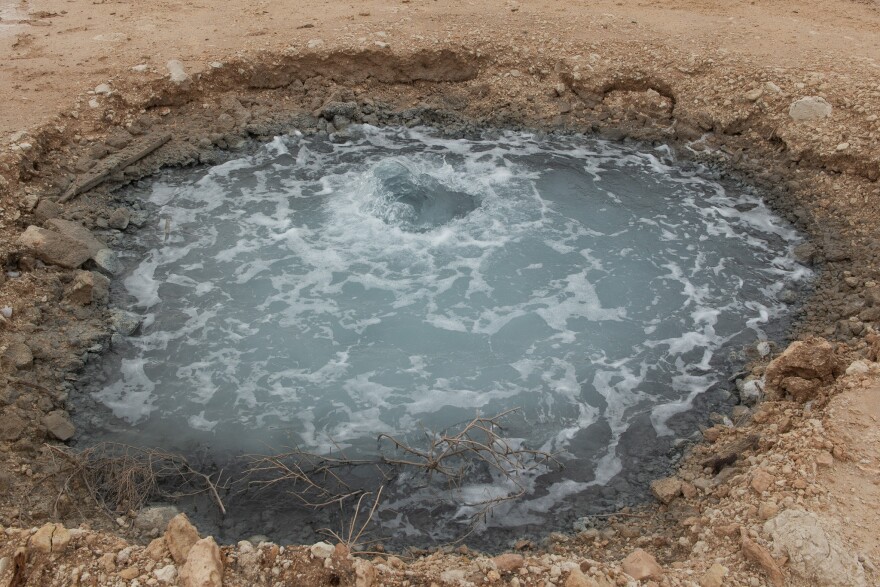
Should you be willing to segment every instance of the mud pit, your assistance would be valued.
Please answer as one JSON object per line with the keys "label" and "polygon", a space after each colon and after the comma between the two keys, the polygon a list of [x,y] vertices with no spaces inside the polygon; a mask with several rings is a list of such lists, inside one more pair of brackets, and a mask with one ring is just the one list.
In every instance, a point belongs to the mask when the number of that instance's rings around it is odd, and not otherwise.
{"label": "mud pit", "polygon": [[[831,350],[837,360],[877,357],[871,347],[874,281],[875,152],[854,140],[841,149],[840,129],[867,115],[845,107],[828,121],[792,122],[787,108],[798,93],[790,74],[771,72],[772,86],[759,80],[754,91],[726,105],[715,89],[717,74],[681,76],[680,66],[642,66],[638,53],[593,68],[587,77],[577,63],[538,59],[510,74],[518,60],[454,47],[405,55],[376,50],[295,55],[281,54],[252,61],[228,62],[178,85],[163,78],[148,84],[120,81],[103,108],[63,118],[62,123],[18,139],[6,155],[7,194],[15,194],[19,214],[11,233],[57,216],[82,222],[124,253],[123,233],[105,231],[105,225],[123,226],[127,208],[128,222],[147,223],[136,201],[120,201],[117,187],[169,165],[189,165],[223,160],[223,149],[245,149],[251,136],[263,141],[296,128],[323,130],[338,122],[327,104],[356,102],[366,123],[444,126],[466,134],[482,126],[594,132],[607,138],[670,143],[681,158],[712,163],[763,188],[775,209],[812,237],[812,245],[798,249],[801,259],[819,268],[816,289],[796,323],[795,335],[821,334],[843,343]],[[51,474],[63,465],[55,454],[38,444],[62,416],[78,373],[112,345],[112,328],[99,285],[86,306],[76,304],[70,292],[86,288],[67,271],[37,262],[36,255],[8,238],[5,252],[10,275],[3,288],[7,298],[31,302],[12,304],[12,318],[4,330],[8,370],[4,414],[5,458],[11,472],[9,505],[0,511],[4,525],[37,525],[47,518],[106,527],[106,518],[89,506],[81,485]],[[698,482],[714,472],[697,465],[711,447],[697,446],[685,460],[671,505],[591,521],[575,540],[553,536],[548,548],[565,559],[534,555],[538,572],[521,580],[528,584],[575,571],[560,561],[570,561],[594,577],[624,578],[617,562],[636,545],[651,549],[668,571],[663,581],[681,585],[676,569],[710,570],[705,545],[713,543],[738,582],[751,576],[778,582],[777,570],[755,551],[745,540],[767,540],[759,525],[764,516],[734,482],[754,485],[755,467],[772,468],[778,479],[806,474],[780,463],[797,454],[789,442],[813,421],[824,396],[821,392],[811,404],[792,402],[792,389],[782,389],[760,408],[738,411],[738,427],[715,426],[705,437],[724,443],[757,429],[773,440],[743,445],[750,460],[717,486]],[[139,162],[109,176],[109,181],[57,208],[47,203],[114,157],[109,153],[161,132],[171,132],[171,141]],[[463,577],[499,575],[500,563],[487,570],[465,557],[413,561],[411,569],[429,582],[450,566],[462,568]],[[278,570],[277,576],[305,569],[316,582],[355,579],[353,563],[342,560],[334,572],[316,570],[303,561]],[[715,530],[692,541],[673,540],[677,526],[719,528],[729,519],[756,532],[750,537]],[[751,371],[732,378],[731,391],[749,393],[764,371],[757,350],[747,348],[741,358],[756,360]],[[823,494],[792,484],[781,485],[774,503],[794,507]],[[34,582],[50,571],[35,553],[29,576]],[[230,585],[254,568],[231,564],[226,571]],[[134,538],[155,532],[148,522],[126,531]],[[797,585],[809,572],[794,566],[785,571]],[[378,564],[384,580],[395,581],[397,567]],[[858,368],[834,390],[859,383]],[[814,447],[830,450],[836,445],[824,439]],[[853,95],[869,96],[855,83]],[[131,524],[121,509],[121,526]],[[750,451],[764,451],[764,462]],[[679,55],[669,63],[686,63]]]}

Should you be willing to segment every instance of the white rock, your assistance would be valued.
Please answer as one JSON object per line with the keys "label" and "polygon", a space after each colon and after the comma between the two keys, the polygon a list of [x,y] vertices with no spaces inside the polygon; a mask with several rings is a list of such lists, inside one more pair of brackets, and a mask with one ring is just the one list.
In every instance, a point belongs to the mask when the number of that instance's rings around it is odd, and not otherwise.
{"label": "white rock", "polygon": [[150,67],[146,64],[138,64],[140,65],[132,66],[131,70],[138,73],[144,73],[148,71]]}
{"label": "white rock", "polygon": [[769,92],[774,94],[778,94],[782,92],[781,88],[773,82],[768,81],[764,84],[764,88]]}
{"label": "white rock", "polygon": [[96,86],[94,90],[96,94],[103,95],[108,95],[112,94],[112,90],[109,84],[103,83],[97,86]]}
{"label": "white rock", "polygon": [[100,104],[97,99],[91,98],[88,103],[89,107],[94,109],[100,107]]}
{"label": "white rock", "polygon": [[790,117],[797,121],[814,121],[829,117],[832,112],[832,107],[824,98],[813,96],[798,99],[790,105],[789,112]]}
{"label": "white rock", "polygon": [[310,49],[314,49],[322,46],[324,43],[323,39],[318,38],[316,39],[312,39],[308,41],[307,46]]}
{"label": "white rock", "polygon": [[849,375],[864,374],[869,372],[870,368],[865,362],[860,360],[856,360],[849,365],[846,370],[846,374]]}
{"label": "white rock", "polygon": [[157,580],[170,584],[174,583],[177,577],[177,570],[174,564],[170,564],[165,566],[158,569],[154,570],[153,574]]}
{"label": "white rock", "polygon": [[819,519],[815,514],[801,510],[786,510],[764,524],[764,531],[773,538],[773,544],[778,553],[788,557],[791,570],[816,587],[861,587],[867,585],[865,573],[854,552],[846,548],[838,540],[826,533]]}
{"label": "white rock", "polygon": [[767,357],[771,352],[771,348],[769,342],[765,341],[761,341],[756,345],[756,349],[760,356],[763,358]]}
{"label": "white rock", "polygon": [[326,559],[332,556],[335,550],[333,546],[327,543],[322,541],[314,544],[310,547],[310,551],[312,555],[316,558],[322,559]]}
{"label": "white rock", "polygon": [[181,61],[173,59],[167,62],[166,66],[169,72],[169,77],[172,83],[179,85],[187,84],[190,80],[189,74],[187,74]]}

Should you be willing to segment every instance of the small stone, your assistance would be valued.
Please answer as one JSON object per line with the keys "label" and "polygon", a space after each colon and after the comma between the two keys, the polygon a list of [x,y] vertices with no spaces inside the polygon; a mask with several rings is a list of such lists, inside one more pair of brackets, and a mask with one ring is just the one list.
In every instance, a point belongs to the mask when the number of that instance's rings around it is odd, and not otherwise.
{"label": "small stone", "polygon": [[149,71],[149,66],[146,64],[139,64],[137,65],[132,67],[131,70],[138,73],[144,73],[148,71]]}
{"label": "small stone", "polygon": [[700,587],[722,587],[724,578],[728,572],[727,568],[715,562],[701,578],[699,582]]}
{"label": "small stone", "polygon": [[789,108],[789,115],[793,120],[800,121],[814,121],[829,117],[832,112],[832,107],[824,98],[813,96],[801,98],[793,102]]}
{"label": "small stone", "polygon": [[154,577],[161,582],[169,584],[173,584],[177,577],[177,570],[174,564],[170,564],[154,570],[153,573]]}
{"label": "small stone", "polygon": [[694,499],[697,495],[697,490],[695,486],[690,483],[682,482],[681,488],[682,490],[682,495],[687,499]]}
{"label": "small stone", "polygon": [[27,423],[17,415],[12,413],[4,413],[0,415],[0,441],[4,441],[13,442],[19,439],[26,427]]}
{"label": "small stone", "polygon": [[864,374],[868,373],[870,369],[868,365],[864,361],[860,360],[856,360],[849,365],[846,370],[846,375],[857,375]]}
{"label": "small stone", "polygon": [[211,536],[197,541],[189,551],[188,556],[179,573],[180,587],[222,587],[223,565],[221,560],[219,547]]}
{"label": "small stone", "polygon": [[165,532],[165,543],[175,562],[181,564],[186,561],[189,551],[199,539],[198,532],[185,514],[181,513],[171,519]]}
{"label": "small stone", "polygon": [[95,253],[92,257],[94,263],[94,267],[104,275],[111,276],[118,274],[122,269],[122,265],[115,253],[111,250],[107,248],[103,248]]}
{"label": "small stone", "polygon": [[0,362],[5,370],[14,372],[14,371],[27,369],[31,367],[33,363],[33,355],[29,346],[23,343],[18,342],[9,344],[0,358]]}
{"label": "small stone", "polygon": [[[168,506],[154,506],[143,508],[135,518],[133,524],[135,528],[144,532],[148,532],[152,530],[161,530],[167,527],[170,522],[176,515],[180,513],[177,507],[170,505]],[[128,313],[117,309],[117,312],[128,314]]]}
{"label": "small stone", "polygon": [[495,557],[492,560],[498,570],[504,573],[516,571],[524,565],[524,559],[521,555],[510,553],[506,553]]}
{"label": "small stone", "polygon": [[167,62],[166,66],[169,72],[169,80],[176,85],[181,86],[189,85],[190,77],[186,72],[182,63],[182,62],[176,59],[172,59]]}
{"label": "small stone", "polygon": [[642,549],[637,549],[622,561],[622,566],[625,573],[633,578],[637,580],[648,579],[659,579],[663,574],[663,570],[654,557]]}
{"label": "small stone", "polygon": [[325,559],[329,558],[333,555],[334,551],[334,547],[327,543],[322,541],[314,544],[309,549],[313,557],[320,559]]}
{"label": "small stone", "polygon": [[323,39],[317,38],[315,39],[310,39],[307,43],[307,47],[310,49],[315,49],[320,47],[324,45],[324,43]]}
{"label": "small stone", "polygon": [[109,296],[109,290],[110,282],[108,278],[98,272],[86,271],[77,271],[75,275],[72,283],[66,294],[66,299],[71,303],[79,305],[99,304],[108,302]]}
{"label": "small stone", "polygon": [[775,477],[763,470],[758,470],[752,477],[750,487],[759,495],[766,491],[772,486],[775,481]]}
{"label": "small stone", "polygon": [[780,94],[782,91],[780,87],[776,84],[772,82],[768,81],[769,82],[765,82],[764,87],[768,92],[775,94]]}
{"label": "small stone", "polygon": [[834,459],[831,453],[826,451],[820,451],[817,455],[815,459],[817,465],[828,468],[832,466],[834,462]]}
{"label": "small stone", "polygon": [[758,516],[763,520],[767,520],[775,516],[779,511],[779,507],[776,503],[770,502],[764,502],[759,505],[758,510]]}
{"label": "small stone", "polygon": [[29,543],[32,548],[40,552],[47,553],[59,553],[64,551],[70,542],[71,536],[69,532],[63,525],[54,523],[47,523],[39,529],[31,537]]}
{"label": "small stone", "polygon": [[760,87],[752,90],[746,93],[745,96],[746,100],[753,102],[757,101],[763,94],[764,88]]}
{"label": "small stone", "polygon": [[154,539],[149,543],[144,552],[146,556],[155,561],[160,561],[170,554],[166,546],[164,536],[159,537]]}
{"label": "small stone", "polygon": [[650,485],[651,491],[657,500],[664,504],[668,504],[681,494],[681,480],[676,477],[670,477],[653,481]]}
{"label": "small stone", "polygon": [[599,584],[593,579],[586,576],[578,567],[574,567],[570,572],[564,584],[564,587],[599,587]]}
{"label": "small stone", "polygon": [[761,341],[756,345],[756,349],[760,357],[765,358],[771,354],[771,348],[769,342],[765,341]]}
{"label": "small stone", "polygon": [[100,95],[108,95],[112,94],[112,90],[109,84],[103,83],[95,87],[94,92]]}
{"label": "small stone", "polygon": [[132,566],[124,569],[116,575],[123,580],[130,581],[141,575],[139,570],[136,566]]}
{"label": "small stone", "polygon": [[775,587],[784,587],[785,579],[780,567],[767,549],[749,539],[744,530],[741,539],[741,545],[743,554],[745,558],[759,565],[768,576]]}
{"label": "small stone", "polygon": [[842,142],[837,145],[836,148],[837,151],[844,151],[850,148],[850,144],[846,142]]}
{"label": "small stone", "polygon": [[40,199],[34,211],[34,213],[38,221],[43,222],[50,219],[56,218],[62,214],[64,210],[62,206],[51,200],[45,199]]}
{"label": "small stone", "polygon": [[70,421],[66,412],[61,410],[55,410],[43,417],[42,422],[46,428],[51,437],[64,442],[71,439],[75,434],[75,428]]}
{"label": "small stone", "polygon": [[112,212],[108,220],[108,227],[119,230],[124,230],[128,227],[130,220],[130,211],[126,208],[118,208]]}
{"label": "small stone", "polygon": [[354,562],[355,576],[356,578],[355,587],[371,587],[376,583],[377,573],[375,567],[368,561],[357,557]]}

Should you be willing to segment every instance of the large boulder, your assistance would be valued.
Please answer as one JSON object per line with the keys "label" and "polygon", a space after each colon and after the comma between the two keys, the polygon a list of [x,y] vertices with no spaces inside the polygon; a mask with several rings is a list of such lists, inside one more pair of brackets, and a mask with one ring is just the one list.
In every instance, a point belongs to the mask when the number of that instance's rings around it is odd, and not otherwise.
{"label": "large boulder", "polygon": [[223,566],[218,546],[212,537],[207,537],[196,542],[192,547],[186,561],[179,571],[179,582],[181,587],[222,587]]}
{"label": "large boulder", "polygon": [[805,340],[793,342],[783,353],[769,364],[765,372],[766,392],[786,393],[798,401],[805,402],[813,397],[821,385],[832,383],[844,370],[836,355],[832,346],[827,340],[817,337],[812,337]]}
{"label": "large boulder", "polygon": [[99,251],[107,248],[107,245],[95,237],[90,230],[81,224],[76,222],[57,218],[53,218],[45,222],[44,226],[48,229],[67,237],[78,242],[87,248],[92,256]]}
{"label": "large boulder", "polygon": [[815,514],[801,510],[786,510],[764,524],[764,530],[772,537],[774,547],[780,554],[788,557],[791,570],[815,587],[861,587],[868,585],[864,569],[853,551],[847,549],[838,541],[826,532],[819,519]]}
{"label": "large boulder", "polygon": [[76,268],[89,259],[91,255],[88,248],[80,242],[60,233],[30,225],[19,237],[18,244],[27,249],[35,256],[46,263],[72,269]]}
{"label": "large boulder", "polygon": [[181,513],[172,518],[168,525],[164,536],[166,545],[176,563],[181,564],[185,562],[190,551],[194,544],[199,541],[198,531],[191,523],[186,515]]}

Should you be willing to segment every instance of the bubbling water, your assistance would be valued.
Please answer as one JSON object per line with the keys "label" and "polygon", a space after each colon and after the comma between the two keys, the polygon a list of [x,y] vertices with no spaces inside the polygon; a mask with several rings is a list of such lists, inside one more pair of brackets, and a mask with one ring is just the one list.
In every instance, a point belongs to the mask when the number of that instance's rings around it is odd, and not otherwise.
{"label": "bubbling water", "polygon": [[[144,253],[123,280],[131,308],[146,316],[141,333],[126,340],[105,364],[106,376],[91,392],[115,416],[101,423],[104,435],[168,448],[260,451],[295,444],[318,452],[344,448],[352,454],[370,454],[380,432],[412,439],[423,428],[438,430],[475,417],[520,408],[506,431],[511,441],[557,453],[568,467],[561,473],[538,472],[527,484],[529,493],[495,523],[516,525],[535,521],[588,488],[605,486],[621,473],[633,452],[624,442],[637,431],[649,443],[676,436],[675,417],[690,411],[696,399],[724,378],[712,368],[725,349],[766,337],[787,309],[776,297],[785,287],[810,275],[790,256],[799,236],[747,189],[728,189],[703,170],[677,167],[666,149],[639,151],[585,138],[495,131],[473,139],[446,139],[431,130],[354,127],[344,142],[298,135],[280,137],[253,154],[198,172],[174,172],[137,189],[171,224],[170,234],[163,234],[164,222],[135,236]],[[510,490],[496,480],[474,480],[461,488],[462,503]],[[391,498],[398,513],[433,498],[412,486]],[[419,533],[405,513],[396,518],[400,526]]]}

